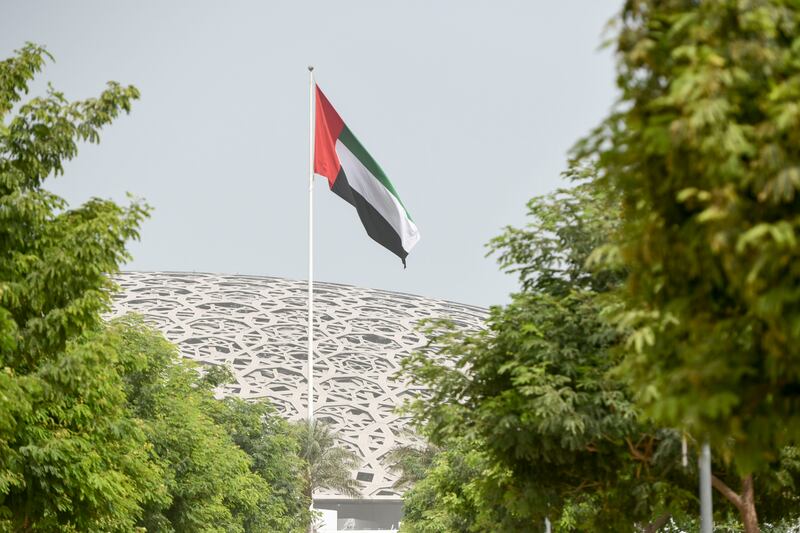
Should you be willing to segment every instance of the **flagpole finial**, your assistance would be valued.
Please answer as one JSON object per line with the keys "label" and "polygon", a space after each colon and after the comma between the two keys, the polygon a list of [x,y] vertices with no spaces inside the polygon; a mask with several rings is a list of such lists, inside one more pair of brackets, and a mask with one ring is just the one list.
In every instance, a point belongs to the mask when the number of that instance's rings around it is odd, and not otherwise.
{"label": "flagpole finial", "polygon": [[310,72],[313,72],[314,68],[314,66],[310,65],[307,67]]}

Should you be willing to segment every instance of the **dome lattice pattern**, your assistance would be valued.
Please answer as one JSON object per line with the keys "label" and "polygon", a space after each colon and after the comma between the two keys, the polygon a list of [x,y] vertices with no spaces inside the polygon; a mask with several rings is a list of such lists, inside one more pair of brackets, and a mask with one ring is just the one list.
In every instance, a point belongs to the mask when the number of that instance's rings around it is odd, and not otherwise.
{"label": "dome lattice pattern", "polygon": [[[182,355],[205,364],[227,364],[237,380],[223,392],[249,399],[268,398],[286,419],[298,419],[306,416],[307,308],[307,282],[275,278],[194,273],[126,272],[116,278],[123,291],[115,295],[112,317],[131,312],[142,314],[147,322],[161,330],[169,340],[178,345]],[[400,494],[391,486],[396,478],[384,462],[387,453],[397,446],[410,443],[410,438],[404,431],[406,420],[393,411],[408,397],[422,392],[393,377],[402,358],[426,345],[426,339],[416,331],[417,321],[427,318],[448,318],[467,330],[479,329],[487,312],[481,308],[404,294],[325,283],[315,283],[315,336],[314,341],[315,417],[330,422],[340,437],[341,444],[357,452],[364,462],[357,472],[366,498],[397,498]],[[320,497],[336,497],[335,493],[320,493]]]}

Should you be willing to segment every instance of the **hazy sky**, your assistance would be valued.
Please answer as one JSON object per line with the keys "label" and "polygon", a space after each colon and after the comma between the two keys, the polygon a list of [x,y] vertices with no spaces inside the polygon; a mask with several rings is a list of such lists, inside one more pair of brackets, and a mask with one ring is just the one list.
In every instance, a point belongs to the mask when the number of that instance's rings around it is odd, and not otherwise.
{"label": "hazy sky", "polygon": [[597,51],[606,21],[620,8],[620,0],[434,1],[215,1],[1,0],[0,5],[0,57],[7,57],[27,40],[46,45],[56,59],[38,78],[34,94],[48,81],[74,99],[97,95],[108,79],[136,85],[143,94],[131,112],[103,132],[101,145],[83,146],[78,157],[50,187],[74,204],[93,196],[124,200],[126,190],[145,199],[156,209],[143,228],[141,241],[131,247],[135,259],[125,269],[199,271],[307,278],[308,64],[316,65],[317,80],[341,116],[386,171],[423,235],[404,271],[398,258],[367,237],[354,210],[318,179],[315,188],[315,279],[413,293],[479,305],[505,302],[516,280],[499,272],[492,258],[485,258],[484,244],[508,224],[523,225],[526,200],[559,187],[568,148],[606,114],[615,97],[613,63],[608,51]]}

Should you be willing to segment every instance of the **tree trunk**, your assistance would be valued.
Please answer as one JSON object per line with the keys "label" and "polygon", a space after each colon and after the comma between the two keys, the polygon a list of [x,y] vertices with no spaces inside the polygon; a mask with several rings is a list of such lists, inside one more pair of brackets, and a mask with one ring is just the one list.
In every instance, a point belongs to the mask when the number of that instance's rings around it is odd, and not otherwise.
{"label": "tree trunk", "polygon": [[754,491],[752,474],[742,480],[742,485],[741,506],[739,510],[744,528],[746,533],[760,533],[754,499]]}
{"label": "tree trunk", "polygon": [[742,479],[742,491],[741,495],[736,493],[721,480],[715,476],[712,476],[712,485],[728,500],[736,507],[740,514],[745,533],[760,533],[754,499],[754,490],[752,474]]}

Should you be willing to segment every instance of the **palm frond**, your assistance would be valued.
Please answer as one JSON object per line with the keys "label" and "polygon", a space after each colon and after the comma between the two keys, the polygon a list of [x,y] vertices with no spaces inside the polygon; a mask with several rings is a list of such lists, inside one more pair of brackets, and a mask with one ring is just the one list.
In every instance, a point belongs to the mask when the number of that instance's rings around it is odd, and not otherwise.
{"label": "palm frond", "polygon": [[317,420],[310,422],[306,420],[296,423],[298,434],[298,440],[301,446],[301,456],[306,462],[308,466],[306,482],[310,485],[310,493],[320,489],[326,489],[333,490],[345,496],[356,498],[361,498],[361,484],[353,478],[352,472],[361,465],[360,457],[353,451],[338,445],[336,435],[328,423]]}

